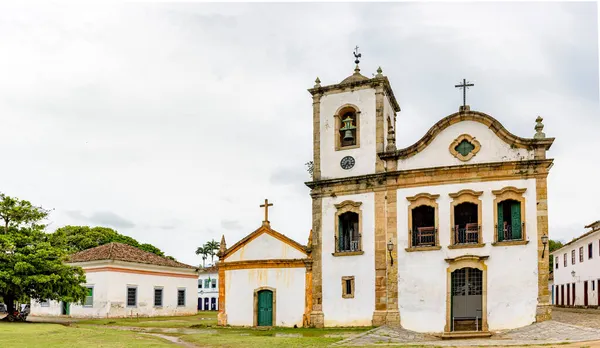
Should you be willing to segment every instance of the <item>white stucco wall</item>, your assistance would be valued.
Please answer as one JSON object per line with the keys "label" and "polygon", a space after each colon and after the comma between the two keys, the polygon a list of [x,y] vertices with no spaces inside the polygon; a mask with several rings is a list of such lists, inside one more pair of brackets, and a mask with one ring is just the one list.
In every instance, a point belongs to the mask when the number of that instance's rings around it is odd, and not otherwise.
{"label": "white stucco wall", "polygon": [[471,159],[466,164],[514,161],[524,159],[533,159],[533,151],[520,148],[512,148],[485,125],[475,121],[463,121],[452,125],[445,129],[434,138],[431,143],[420,152],[414,156],[398,161],[398,170],[446,166],[461,165],[465,164],[450,153],[449,147],[456,138],[463,134],[469,134],[482,144],[480,151]]}
{"label": "white stucco wall", "polygon": [[[588,281],[588,306],[599,306],[598,289],[600,278],[600,230],[599,230],[572,243],[552,253],[554,256],[554,285],[565,285],[564,294],[564,301],[567,305],[567,285],[575,284],[575,306],[584,306],[584,282]],[[583,247],[584,255],[583,262],[580,262],[579,251],[579,247]],[[592,243],[592,258],[590,259],[588,253],[588,245]],[[575,264],[572,264],[571,253],[574,249],[575,253]],[[565,252],[567,260],[567,267],[564,267]],[[570,273],[575,270],[575,277]],[[570,294],[571,303],[574,295]],[[558,268],[556,268],[556,263],[558,259]]]}
{"label": "white stucco wall", "polygon": [[[215,310],[218,310],[219,284],[218,272],[204,272],[199,274],[198,281],[199,284],[202,283],[202,288],[198,287],[198,295],[199,305],[198,310],[211,310],[212,307],[211,302],[214,297],[215,301]],[[204,285],[206,279],[210,279],[210,285],[207,289]],[[205,306],[204,299],[208,297],[208,307]],[[212,282],[214,278],[215,282],[215,288],[212,287]]]}
{"label": "white stucco wall", "polygon": [[[421,332],[443,332],[446,321],[446,285],[448,264],[444,259],[469,254],[490,257],[484,261],[487,266],[487,308],[489,329],[494,330],[515,328],[531,324],[535,319],[538,283],[537,270],[537,243],[536,194],[535,179],[445,185],[400,189],[397,194],[398,218],[398,257],[397,266],[399,270],[399,307],[403,328]],[[492,246],[495,226],[493,204],[494,196],[491,191],[500,189],[507,186],[528,189],[524,194],[526,202],[525,218],[528,244],[519,246]],[[482,204],[482,229],[484,248],[448,249],[450,242],[450,206],[452,199],[449,195],[462,189],[470,189],[484,192],[480,197]],[[422,192],[441,195],[437,200],[439,211],[439,239],[442,250],[415,252],[405,252],[408,245],[408,198]]]}
{"label": "white stucco wall", "polygon": [[234,326],[252,326],[254,319],[254,290],[262,287],[270,287],[275,289],[276,305],[275,312],[275,326],[293,327],[295,325],[302,326],[305,302],[305,278],[306,268],[300,268],[266,268],[231,270],[225,271],[225,282],[226,292],[225,306],[228,324]]}
{"label": "white stucco wall", "polygon": [[[346,92],[326,95],[321,98],[320,111],[320,129],[321,179],[345,177],[368,174],[373,173],[375,169],[376,151],[375,136],[376,123],[375,116],[376,98],[374,89],[363,89],[350,92]],[[346,104],[351,104],[357,106],[361,112],[359,117],[360,135],[359,148],[335,151],[335,120],[334,115],[339,108]],[[346,156],[352,156],[355,160],[355,164],[353,168],[349,170],[345,170],[341,168],[340,163],[341,159]]]}
{"label": "white stucco wall", "polygon": [[[349,195],[333,198],[329,197],[323,198],[322,231],[322,298],[325,326],[366,326],[371,325],[375,305],[374,244],[374,192],[365,194]],[[362,243],[364,254],[356,256],[341,256],[335,257],[331,254],[335,251],[335,215],[337,210],[334,205],[345,200],[352,200],[363,204],[359,207],[362,211]],[[342,298],[342,276],[355,276],[355,293],[354,298]]]}
{"label": "white stucco wall", "polygon": [[[197,275],[192,278],[186,278],[162,275],[126,273],[115,271],[103,271],[99,272],[86,272],[86,281],[85,285],[94,287],[92,308],[76,304],[71,304],[69,314],[73,317],[108,317],[151,316],[191,315],[197,313]],[[94,267],[102,267],[109,266],[136,270],[174,273],[178,270],[173,268],[106,261],[101,263],[96,262]],[[49,307],[43,307],[34,301],[31,311],[32,315],[60,315],[60,307],[57,303]],[[127,286],[137,286],[137,307],[126,307],[126,300]],[[161,308],[154,307],[154,287],[163,287],[163,304]],[[185,306],[177,306],[177,290],[182,288],[186,289],[186,300]],[[192,270],[184,270],[186,274]],[[84,271],[89,268],[84,266]]]}
{"label": "white stucco wall", "polygon": [[225,262],[248,260],[286,259],[299,259],[306,258],[306,254],[274,237],[265,232],[260,235],[230,255],[225,258]]}

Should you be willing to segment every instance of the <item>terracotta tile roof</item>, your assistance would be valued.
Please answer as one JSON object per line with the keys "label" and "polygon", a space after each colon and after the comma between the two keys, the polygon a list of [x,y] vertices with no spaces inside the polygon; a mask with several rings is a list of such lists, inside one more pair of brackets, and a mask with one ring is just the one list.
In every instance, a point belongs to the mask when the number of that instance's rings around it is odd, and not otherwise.
{"label": "terracotta tile roof", "polygon": [[196,267],[185,264],[165,258],[149,252],[144,251],[135,247],[125,244],[113,242],[79,252],[72,255],[69,259],[70,262],[84,262],[102,260],[115,260],[153,265],[170,267],[195,269]]}
{"label": "terracotta tile roof", "polygon": [[200,268],[199,271],[199,273],[217,273],[218,271],[218,265],[212,265],[214,266],[209,266],[204,268]]}

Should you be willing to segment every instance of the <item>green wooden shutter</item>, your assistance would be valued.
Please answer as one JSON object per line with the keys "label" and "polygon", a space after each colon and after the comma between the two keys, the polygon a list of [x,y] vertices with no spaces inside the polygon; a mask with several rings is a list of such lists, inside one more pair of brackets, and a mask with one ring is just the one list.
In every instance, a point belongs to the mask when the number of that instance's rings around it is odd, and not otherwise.
{"label": "green wooden shutter", "polygon": [[497,213],[498,217],[497,226],[498,241],[503,241],[504,237],[503,222],[504,221],[503,214],[503,203],[501,202],[497,204]]}
{"label": "green wooden shutter", "polygon": [[518,202],[513,202],[511,205],[511,218],[512,234],[512,238],[513,240],[517,240],[521,239],[521,216],[520,212],[521,210],[520,203]]}

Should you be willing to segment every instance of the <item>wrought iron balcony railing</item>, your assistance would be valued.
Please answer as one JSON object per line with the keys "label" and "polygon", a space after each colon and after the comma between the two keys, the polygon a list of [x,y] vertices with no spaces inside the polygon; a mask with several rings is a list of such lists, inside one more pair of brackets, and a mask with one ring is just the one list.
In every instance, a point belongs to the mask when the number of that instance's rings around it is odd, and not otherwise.
{"label": "wrought iron balcony railing", "polygon": [[454,231],[455,236],[454,243],[457,244],[478,244],[479,242],[480,226],[476,223],[469,223],[462,226],[456,225]]}

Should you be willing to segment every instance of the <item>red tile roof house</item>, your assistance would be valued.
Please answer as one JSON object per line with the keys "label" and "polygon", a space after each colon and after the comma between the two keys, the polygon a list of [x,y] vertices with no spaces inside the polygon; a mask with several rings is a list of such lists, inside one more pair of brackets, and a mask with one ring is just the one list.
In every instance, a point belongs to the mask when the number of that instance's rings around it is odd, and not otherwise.
{"label": "red tile roof house", "polygon": [[86,275],[86,286],[88,290],[88,296],[83,304],[49,301],[41,302],[31,301],[31,315],[47,316],[62,315],[84,318],[191,315],[197,313],[197,290],[198,268],[156,255],[125,244],[117,243],[110,243],[73,254],[69,261],[70,265],[82,267]]}

